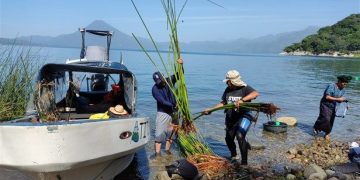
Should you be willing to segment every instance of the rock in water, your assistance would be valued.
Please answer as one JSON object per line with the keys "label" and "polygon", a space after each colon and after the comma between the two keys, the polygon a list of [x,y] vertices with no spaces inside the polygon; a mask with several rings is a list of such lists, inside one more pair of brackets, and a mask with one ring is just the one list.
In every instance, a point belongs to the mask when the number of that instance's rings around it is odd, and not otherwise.
{"label": "rock in water", "polygon": [[295,117],[280,117],[276,119],[277,121],[287,124],[289,126],[296,126],[297,121]]}
{"label": "rock in water", "polygon": [[315,164],[311,164],[305,168],[304,173],[305,178],[309,178],[311,176],[309,175],[316,174],[313,178],[320,176],[322,178],[320,179],[325,179],[327,176],[326,172],[320,167]]}
{"label": "rock in water", "polygon": [[168,175],[167,171],[162,171],[158,172],[155,176],[155,179],[158,180],[171,180],[171,179]]}

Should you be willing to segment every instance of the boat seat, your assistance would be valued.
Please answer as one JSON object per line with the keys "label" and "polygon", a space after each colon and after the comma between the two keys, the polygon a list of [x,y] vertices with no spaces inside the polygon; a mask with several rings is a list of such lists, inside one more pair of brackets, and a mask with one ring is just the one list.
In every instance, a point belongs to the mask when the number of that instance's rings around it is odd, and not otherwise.
{"label": "boat seat", "polygon": [[86,51],[86,57],[85,55],[86,60],[91,61],[103,61],[107,60],[107,53],[106,48],[99,46],[87,46]]}
{"label": "boat seat", "polygon": [[92,115],[88,113],[87,114],[83,113],[85,114],[81,114],[74,112],[63,112],[61,113],[60,114],[60,118],[61,120],[65,120],[69,118],[70,116],[70,119],[87,119]]}
{"label": "boat seat", "polygon": [[105,91],[90,91],[88,92],[84,91],[86,92],[81,92],[79,93],[80,97],[82,97],[86,98],[89,102],[89,104],[97,104],[103,101],[104,100],[104,96],[109,92]]}
{"label": "boat seat", "polygon": [[105,91],[106,89],[106,85],[108,80],[107,79],[104,74],[95,74],[91,76],[91,91]]}

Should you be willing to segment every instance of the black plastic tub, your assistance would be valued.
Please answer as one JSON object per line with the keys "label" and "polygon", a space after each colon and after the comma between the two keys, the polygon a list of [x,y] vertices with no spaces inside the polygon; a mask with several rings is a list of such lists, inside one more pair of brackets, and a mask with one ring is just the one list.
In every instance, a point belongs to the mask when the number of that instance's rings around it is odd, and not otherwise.
{"label": "black plastic tub", "polygon": [[264,130],[267,131],[275,133],[283,133],[287,132],[287,127],[288,125],[284,123],[280,122],[277,123],[281,123],[277,125],[274,121],[269,121],[263,124],[263,126]]}

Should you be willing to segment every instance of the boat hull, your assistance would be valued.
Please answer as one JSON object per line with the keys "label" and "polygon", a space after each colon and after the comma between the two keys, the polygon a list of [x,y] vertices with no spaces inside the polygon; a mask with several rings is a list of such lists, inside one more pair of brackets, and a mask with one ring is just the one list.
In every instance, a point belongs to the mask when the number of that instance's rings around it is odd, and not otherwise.
{"label": "boat hull", "polygon": [[[67,122],[45,123],[4,123],[0,124],[0,166],[7,168],[36,173],[65,172],[69,170],[78,169],[95,165],[98,166],[102,164],[114,161],[116,159],[126,159],[126,166],[130,163],[135,152],[144,147],[149,140],[150,136],[148,118],[126,118],[128,119],[92,120],[79,120]],[[129,137],[123,135],[125,134],[130,135]]]}
{"label": "boat hull", "polygon": [[60,180],[58,179],[67,180],[90,180],[88,179],[97,180],[106,180],[114,178],[117,174],[121,173],[125,169],[126,169],[133,160],[134,154],[129,154],[131,155],[124,156],[120,158],[100,163],[88,166],[57,172],[36,173],[30,172],[23,173],[28,177],[34,180],[44,180],[42,179],[51,180]]}

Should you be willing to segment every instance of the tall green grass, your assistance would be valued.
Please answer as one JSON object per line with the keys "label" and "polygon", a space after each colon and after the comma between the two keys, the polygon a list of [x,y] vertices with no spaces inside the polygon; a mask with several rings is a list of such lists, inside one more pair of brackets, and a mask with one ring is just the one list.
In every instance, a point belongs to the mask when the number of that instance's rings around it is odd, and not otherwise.
{"label": "tall green grass", "polygon": [[31,97],[33,90],[33,79],[38,68],[37,63],[39,56],[34,56],[34,51],[29,47],[11,45],[9,46],[0,46],[0,121],[6,121],[14,119],[25,115],[29,101]]}
{"label": "tall green grass", "polygon": [[[179,3],[179,0],[160,0],[166,15],[166,20],[169,33],[169,42],[167,58],[164,58],[151,34],[138,9],[133,0],[131,1],[148,35],[152,42],[153,47],[156,51],[157,58],[152,57],[148,50],[143,45],[137,37],[133,33],[133,36],[141,48],[157,70],[161,72],[161,68],[165,70],[163,74],[169,76],[175,73],[177,81],[176,86],[170,82],[166,82],[175,96],[181,119],[182,124],[178,132],[180,150],[184,156],[187,156],[197,154],[213,154],[212,150],[208,146],[203,140],[192,121],[192,115],[190,109],[186,84],[182,65],[175,62],[181,57],[181,49],[177,31],[179,18],[187,3],[187,0],[181,1],[184,3]],[[160,59],[157,61],[154,59]]]}
{"label": "tall green grass", "polygon": [[[159,64],[155,59],[143,45],[137,37],[133,33],[133,36],[141,48],[157,70],[161,72],[160,69],[164,69],[167,76],[174,74],[176,75],[177,82],[176,86],[170,82],[166,82],[175,96],[182,122],[181,126],[178,132],[178,137],[180,149],[183,155],[187,157],[188,156],[199,154],[205,154],[212,155],[214,154],[198,132],[193,121],[203,115],[202,113],[193,119],[190,109],[186,84],[185,80],[185,76],[182,70],[183,66],[175,62],[177,59],[181,58],[181,53],[180,42],[178,36],[178,23],[180,16],[184,9],[188,1],[186,0],[182,1],[178,0],[160,0],[166,15],[167,26],[169,31],[169,46],[167,58],[164,58],[159,49],[140,13],[133,0],[131,1],[150,39],[160,62]],[[238,108],[251,111],[256,111],[257,113],[254,119],[255,121],[259,112],[262,112],[268,115],[273,116],[278,108],[275,105],[267,103],[244,103]],[[217,109],[213,109],[212,111],[223,109],[236,108],[234,104],[229,104]],[[185,2],[182,4],[178,2]]]}

